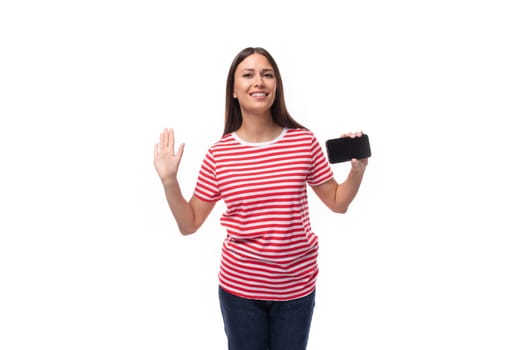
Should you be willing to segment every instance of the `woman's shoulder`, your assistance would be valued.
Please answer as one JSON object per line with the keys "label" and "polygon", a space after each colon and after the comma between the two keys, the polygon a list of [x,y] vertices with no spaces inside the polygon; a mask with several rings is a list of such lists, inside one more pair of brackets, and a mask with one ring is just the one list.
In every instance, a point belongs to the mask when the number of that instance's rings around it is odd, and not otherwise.
{"label": "woman's shoulder", "polygon": [[212,151],[216,149],[220,149],[226,147],[230,147],[236,143],[236,139],[234,138],[233,133],[230,133],[223,135],[220,139],[214,142],[208,149]]}
{"label": "woman's shoulder", "polygon": [[311,139],[315,139],[315,136],[313,132],[308,129],[302,128],[291,128],[287,130],[287,135],[290,137],[295,138],[299,138],[303,139],[306,138]]}

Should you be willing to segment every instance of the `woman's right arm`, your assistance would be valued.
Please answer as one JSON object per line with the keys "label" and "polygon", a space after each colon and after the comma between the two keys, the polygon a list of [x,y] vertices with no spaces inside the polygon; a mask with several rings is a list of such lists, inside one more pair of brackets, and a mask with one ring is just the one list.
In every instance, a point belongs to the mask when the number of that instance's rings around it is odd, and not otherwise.
{"label": "woman's right arm", "polygon": [[215,202],[209,202],[203,201],[194,196],[188,202],[183,196],[177,178],[177,174],[184,148],[184,144],[180,145],[177,152],[174,151],[174,134],[173,129],[165,129],[160,135],[159,143],[155,145],[154,152],[154,162],[155,168],[162,182],[169,207],[178,225],[181,234],[186,235],[196,232],[208,216],[214,206]]}

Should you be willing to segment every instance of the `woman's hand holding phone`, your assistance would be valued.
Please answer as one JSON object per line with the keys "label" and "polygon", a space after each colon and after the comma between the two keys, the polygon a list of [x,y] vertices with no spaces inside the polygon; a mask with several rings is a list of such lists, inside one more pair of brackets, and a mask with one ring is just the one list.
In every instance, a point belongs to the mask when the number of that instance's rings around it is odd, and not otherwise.
{"label": "woman's hand holding phone", "polygon": [[368,163],[368,159],[371,155],[370,143],[369,142],[369,136],[361,131],[353,133],[344,133],[340,138],[332,139],[326,141],[326,146],[329,163],[337,163],[351,161],[352,163],[352,167],[358,169],[366,167]]}

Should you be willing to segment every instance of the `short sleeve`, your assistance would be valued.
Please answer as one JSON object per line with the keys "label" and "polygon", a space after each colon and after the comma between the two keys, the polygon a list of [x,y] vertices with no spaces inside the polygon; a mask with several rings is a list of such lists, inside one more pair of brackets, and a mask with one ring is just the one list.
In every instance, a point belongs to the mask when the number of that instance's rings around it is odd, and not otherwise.
{"label": "short sleeve", "polygon": [[311,153],[311,157],[312,161],[310,171],[307,180],[308,184],[312,186],[316,186],[321,184],[333,178],[333,172],[327,159],[318,141],[314,135],[312,135]]}
{"label": "short sleeve", "polygon": [[201,165],[197,181],[194,192],[195,196],[200,199],[207,202],[213,202],[217,201],[221,199],[221,195],[219,187],[216,176],[216,167],[215,162],[212,151],[209,149]]}

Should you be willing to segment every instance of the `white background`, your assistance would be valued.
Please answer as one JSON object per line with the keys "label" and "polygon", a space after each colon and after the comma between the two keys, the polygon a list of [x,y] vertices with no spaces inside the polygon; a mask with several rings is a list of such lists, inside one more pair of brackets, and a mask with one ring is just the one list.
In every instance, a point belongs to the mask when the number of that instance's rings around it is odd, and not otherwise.
{"label": "white background", "polygon": [[[220,203],[200,231],[191,237],[181,237],[170,213],[152,163],[153,147],[163,127],[174,127],[177,141],[187,143],[180,178],[184,193],[190,197],[205,150],[222,135],[226,73],[233,57],[246,46],[263,46],[271,52],[282,71],[288,108],[294,117],[314,131],[321,142],[349,131],[363,130],[369,134],[373,153],[361,190],[345,216],[332,213],[311,196],[313,226],[320,238],[318,297],[308,349],[525,349],[525,246],[522,121],[525,116],[525,14],[516,1],[350,1],[294,2],[274,1],[2,1],[0,8],[0,349],[226,349],[217,295],[217,279],[220,245],[225,233],[217,221],[224,208]],[[349,164],[334,165],[337,180],[343,180]]]}

